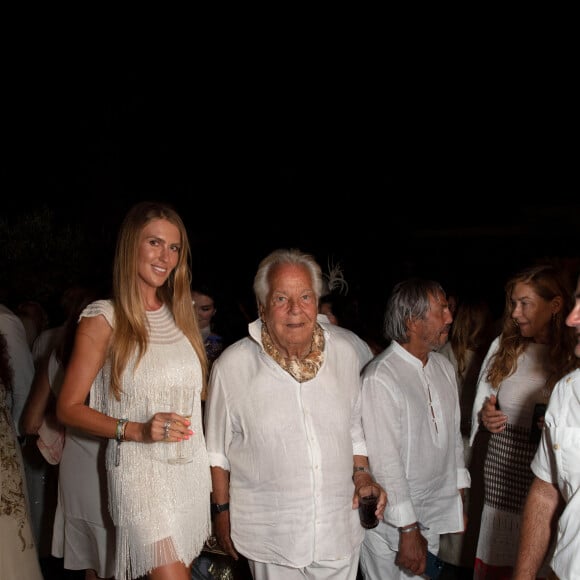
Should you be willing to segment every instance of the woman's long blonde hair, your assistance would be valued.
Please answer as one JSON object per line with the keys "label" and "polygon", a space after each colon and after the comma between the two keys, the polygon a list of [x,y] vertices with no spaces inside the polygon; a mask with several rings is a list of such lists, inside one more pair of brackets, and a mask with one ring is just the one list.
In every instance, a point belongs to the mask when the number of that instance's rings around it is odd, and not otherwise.
{"label": "woman's long blonde hair", "polygon": [[544,363],[547,373],[546,387],[551,392],[556,382],[564,375],[580,366],[580,360],[573,355],[576,342],[575,330],[565,325],[565,318],[574,306],[574,297],[566,273],[552,264],[532,266],[518,273],[507,282],[505,289],[505,306],[503,318],[503,327],[498,350],[492,358],[486,379],[497,390],[502,381],[516,371],[519,357],[533,340],[529,337],[523,337],[512,318],[513,305],[511,301],[512,291],[517,283],[529,284],[541,298],[548,301],[558,296],[562,297],[563,304],[561,310],[553,316],[551,322],[549,348]]}
{"label": "woman's long blonde hair", "polygon": [[115,319],[115,324],[110,347],[111,369],[111,390],[118,401],[121,396],[122,375],[132,355],[137,352],[136,367],[148,348],[149,331],[146,316],[146,310],[138,285],[138,255],[141,232],[148,223],[156,219],[165,219],[178,228],[181,240],[181,247],[177,264],[164,285],[158,289],[158,297],[171,310],[177,326],[189,340],[202,365],[203,389],[207,381],[207,358],[194,310],[190,292],[191,274],[191,251],[185,226],[177,212],[167,204],[152,202],[140,202],[130,209],[121,226],[118,237],[113,268],[113,296]]}

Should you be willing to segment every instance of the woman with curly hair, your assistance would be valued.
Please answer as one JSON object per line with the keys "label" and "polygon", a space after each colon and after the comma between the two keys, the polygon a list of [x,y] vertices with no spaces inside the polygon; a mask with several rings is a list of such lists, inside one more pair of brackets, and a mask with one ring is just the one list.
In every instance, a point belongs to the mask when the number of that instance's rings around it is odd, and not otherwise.
{"label": "woman with curly hair", "polygon": [[[575,306],[571,285],[564,271],[548,264],[530,267],[514,275],[506,284],[506,298],[502,332],[492,343],[482,366],[472,413],[472,425],[470,441],[473,445],[478,429],[488,429],[490,436],[484,467],[484,502],[475,562],[475,579],[511,579],[516,560],[521,516],[525,499],[533,477],[530,465],[538,445],[546,406],[555,383],[563,376],[579,366],[579,360],[573,355],[576,341],[573,329],[565,325],[566,314]],[[546,567],[540,574],[540,578],[547,577],[549,571]]]}

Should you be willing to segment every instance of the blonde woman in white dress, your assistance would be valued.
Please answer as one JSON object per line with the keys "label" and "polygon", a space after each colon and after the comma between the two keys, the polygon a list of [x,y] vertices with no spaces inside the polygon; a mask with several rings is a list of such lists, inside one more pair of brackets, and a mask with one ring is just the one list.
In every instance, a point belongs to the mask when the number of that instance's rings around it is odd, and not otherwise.
{"label": "blonde woman in white dress", "polygon": [[[109,439],[106,460],[110,512],[116,528],[116,580],[127,580],[146,577],[152,580],[190,580],[190,565],[198,555],[210,533],[210,504],[211,478],[201,419],[201,392],[207,376],[207,360],[190,295],[190,250],[186,229],[179,215],[169,205],[143,201],[130,210],[121,226],[114,262],[112,300],[100,300],[89,305],[81,315],[74,348],[57,404],[58,419],[64,424]],[[176,395],[189,401],[187,408],[178,408]],[[181,462],[172,462],[180,452]],[[90,392],[90,407],[85,403]]]}

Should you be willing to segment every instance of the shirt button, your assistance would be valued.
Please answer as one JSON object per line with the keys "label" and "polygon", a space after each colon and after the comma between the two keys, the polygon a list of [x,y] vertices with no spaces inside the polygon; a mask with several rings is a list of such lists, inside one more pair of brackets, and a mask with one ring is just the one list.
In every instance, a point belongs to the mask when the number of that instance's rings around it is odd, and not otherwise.
{"label": "shirt button", "polygon": [[559,444],[554,444],[553,447],[554,450],[559,450],[560,447]]}

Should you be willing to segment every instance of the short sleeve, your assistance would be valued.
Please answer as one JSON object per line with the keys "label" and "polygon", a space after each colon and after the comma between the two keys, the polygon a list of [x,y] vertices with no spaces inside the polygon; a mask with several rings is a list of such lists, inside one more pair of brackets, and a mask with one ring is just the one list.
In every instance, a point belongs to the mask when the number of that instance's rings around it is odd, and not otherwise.
{"label": "short sleeve", "polygon": [[114,310],[113,303],[109,300],[96,300],[85,307],[79,317],[79,321],[84,317],[95,317],[100,315],[104,316],[107,321],[112,328],[114,327]]}

